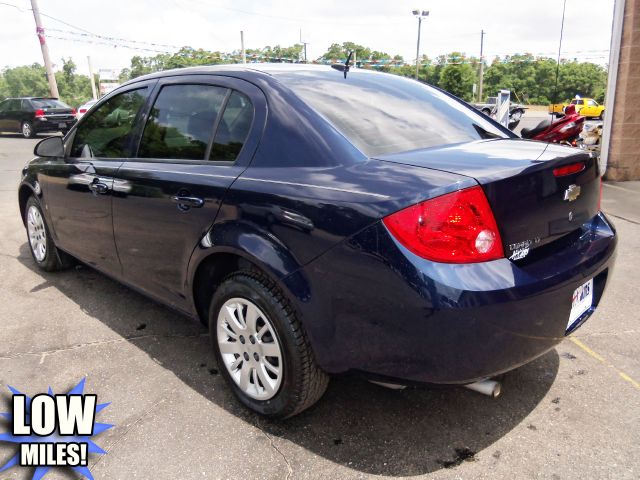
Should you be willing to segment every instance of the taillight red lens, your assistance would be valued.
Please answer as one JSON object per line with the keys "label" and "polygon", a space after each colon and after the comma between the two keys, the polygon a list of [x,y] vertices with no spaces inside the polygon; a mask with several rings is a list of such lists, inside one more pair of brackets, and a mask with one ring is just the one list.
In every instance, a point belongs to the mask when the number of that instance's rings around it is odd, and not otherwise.
{"label": "taillight red lens", "polygon": [[554,176],[558,177],[565,176],[582,171],[586,167],[584,162],[576,162],[578,163],[571,164],[564,166],[556,168],[553,171]]}
{"label": "taillight red lens", "polygon": [[45,115],[45,113],[43,109],[37,109],[35,112],[35,117],[44,117]]}
{"label": "taillight red lens", "polygon": [[503,246],[493,213],[481,186],[476,186],[431,199],[404,209],[384,218],[383,222],[394,237],[405,247],[416,255],[433,261],[447,263],[472,263],[488,261],[504,257]]}
{"label": "taillight red lens", "polygon": [[79,111],[79,113],[86,113],[87,109],[81,108]]}
{"label": "taillight red lens", "polygon": [[74,115],[76,115],[77,112],[75,108],[72,108],[71,114]]}

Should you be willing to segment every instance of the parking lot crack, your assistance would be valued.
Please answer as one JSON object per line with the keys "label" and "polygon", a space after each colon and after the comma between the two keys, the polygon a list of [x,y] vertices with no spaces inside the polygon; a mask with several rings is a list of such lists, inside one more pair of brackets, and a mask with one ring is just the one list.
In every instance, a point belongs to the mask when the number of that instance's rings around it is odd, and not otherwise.
{"label": "parking lot crack", "polygon": [[293,470],[290,462],[286,456],[279,448],[275,443],[272,436],[267,433],[258,423],[257,427],[261,432],[269,441],[271,448],[279,454],[283,459],[287,467],[288,472],[285,478],[286,480],[290,479],[293,473]]}

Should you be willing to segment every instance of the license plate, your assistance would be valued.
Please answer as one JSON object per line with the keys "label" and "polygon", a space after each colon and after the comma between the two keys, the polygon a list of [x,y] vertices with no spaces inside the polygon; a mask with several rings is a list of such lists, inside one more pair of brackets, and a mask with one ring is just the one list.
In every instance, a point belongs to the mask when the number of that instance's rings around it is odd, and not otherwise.
{"label": "license plate", "polygon": [[58,128],[64,129],[65,127],[66,129],[66,123],[62,122],[60,123],[58,123]]}
{"label": "license plate", "polygon": [[567,326],[567,330],[592,306],[593,300],[593,278],[576,289],[573,294],[572,303],[569,319]]}

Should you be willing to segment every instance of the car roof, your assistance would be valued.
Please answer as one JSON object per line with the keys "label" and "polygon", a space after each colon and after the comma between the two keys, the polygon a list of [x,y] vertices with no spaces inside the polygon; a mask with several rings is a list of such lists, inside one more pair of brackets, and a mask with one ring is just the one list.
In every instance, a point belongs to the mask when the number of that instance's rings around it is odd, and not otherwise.
{"label": "car roof", "polygon": [[[276,76],[283,73],[292,74],[298,73],[302,75],[310,73],[322,74],[323,73],[340,76],[344,73],[334,69],[329,65],[307,64],[273,63],[248,63],[246,64],[225,64],[205,66],[188,67],[161,71],[138,77],[128,81],[122,85],[126,85],[142,81],[172,76],[207,74],[218,74],[237,75],[246,78],[253,75]],[[354,69],[350,71],[359,74],[378,74],[381,72],[377,72],[367,69]]]}

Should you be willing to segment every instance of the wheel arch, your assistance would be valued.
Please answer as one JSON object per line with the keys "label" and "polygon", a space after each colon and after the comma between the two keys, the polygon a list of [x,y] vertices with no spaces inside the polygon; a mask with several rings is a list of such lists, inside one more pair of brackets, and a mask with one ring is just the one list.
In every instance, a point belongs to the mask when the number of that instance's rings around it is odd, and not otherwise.
{"label": "wheel arch", "polygon": [[26,183],[22,183],[19,188],[18,195],[19,206],[21,217],[23,224],[25,224],[25,212],[26,204],[30,196],[37,196],[36,192],[32,186]]}
{"label": "wheel arch", "polygon": [[[229,275],[237,271],[247,270],[259,272],[275,282],[294,305],[299,301],[304,301],[309,298],[309,283],[299,272],[301,266],[276,238],[246,225],[225,225],[214,227],[194,253],[190,262],[190,282],[193,306],[198,318],[203,322],[207,321],[209,305],[216,287]],[[202,243],[209,242],[214,245],[208,248],[202,248]],[[290,277],[295,277],[295,281],[286,281]]]}

